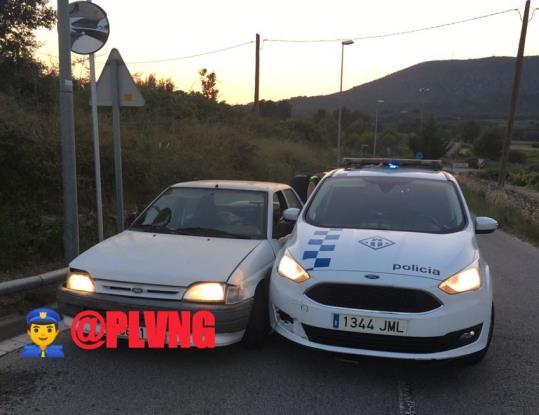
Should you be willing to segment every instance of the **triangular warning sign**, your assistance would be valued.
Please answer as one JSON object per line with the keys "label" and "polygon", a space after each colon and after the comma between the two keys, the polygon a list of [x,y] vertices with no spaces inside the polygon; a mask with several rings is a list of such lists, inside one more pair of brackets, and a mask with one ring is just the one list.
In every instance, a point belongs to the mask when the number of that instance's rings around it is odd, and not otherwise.
{"label": "triangular warning sign", "polygon": [[113,61],[117,61],[118,75],[118,88],[120,100],[120,106],[143,106],[145,101],[133,80],[118,50],[114,48],[110,53],[106,63],[101,73],[96,86],[97,92],[97,106],[112,106],[112,75]]}

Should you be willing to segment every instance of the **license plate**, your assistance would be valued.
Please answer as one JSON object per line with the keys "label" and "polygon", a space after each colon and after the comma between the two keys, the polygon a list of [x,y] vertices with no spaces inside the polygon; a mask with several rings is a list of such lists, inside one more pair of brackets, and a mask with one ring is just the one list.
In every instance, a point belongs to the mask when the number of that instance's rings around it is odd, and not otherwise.
{"label": "license plate", "polygon": [[405,320],[382,318],[378,318],[354,315],[338,314],[333,314],[333,320],[332,324],[334,329],[346,331],[351,331],[365,333],[400,336],[405,336],[407,331],[407,321]]}
{"label": "license plate", "polygon": [[[145,327],[139,327],[139,338],[142,339],[146,339],[146,331]],[[128,337],[128,331],[121,333],[118,336],[118,338],[127,339]]]}

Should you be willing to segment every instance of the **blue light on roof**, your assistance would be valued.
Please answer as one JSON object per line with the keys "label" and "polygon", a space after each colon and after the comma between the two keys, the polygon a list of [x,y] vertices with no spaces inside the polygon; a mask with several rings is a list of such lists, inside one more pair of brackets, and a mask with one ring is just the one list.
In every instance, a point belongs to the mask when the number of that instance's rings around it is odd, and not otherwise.
{"label": "blue light on roof", "polygon": [[391,169],[397,169],[399,167],[399,163],[394,161],[388,163],[388,168]]}

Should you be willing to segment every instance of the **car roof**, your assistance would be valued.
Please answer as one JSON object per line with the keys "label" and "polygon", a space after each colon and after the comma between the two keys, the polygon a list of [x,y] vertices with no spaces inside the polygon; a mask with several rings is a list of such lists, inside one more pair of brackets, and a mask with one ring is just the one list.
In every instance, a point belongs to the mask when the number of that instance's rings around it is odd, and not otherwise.
{"label": "car roof", "polygon": [[380,167],[376,166],[377,167],[364,167],[356,169],[352,168],[338,169],[330,173],[332,177],[390,177],[388,176],[395,177],[412,178],[433,180],[446,181],[450,180],[454,181],[453,177],[448,173],[444,171],[434,170],[428,170],[423,168],[405,167],[401,167],[394,169],[390,169],[384,166]]}
{"label": "car roof", "polygon": [[289,186],[285,184],[280,183],[257,181],[233,180],[197,180],[195,181],[183,182],[175,184],[171,187],[179,188],[177,187],[200,188],[217,188],[240,190],[262,191],[266,191],[266,192],[282,190],[289,188]]}

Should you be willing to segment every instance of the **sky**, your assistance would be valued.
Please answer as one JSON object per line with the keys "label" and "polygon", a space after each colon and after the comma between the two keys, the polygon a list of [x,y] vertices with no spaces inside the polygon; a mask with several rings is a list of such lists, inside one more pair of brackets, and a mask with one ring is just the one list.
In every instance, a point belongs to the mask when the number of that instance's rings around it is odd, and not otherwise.
{"label": "sky", "polygon": [[[308,40],[313,39],[342,39],[396,32],[442,24],[511,9],[518,9],[523,13],[525,0],[455,0],[444,2],[429,0],[325,0],[208,0],[204,1],[182,0],[95,0],[107,12],[111,29],[108,43],[95,55],[98,75],[112,47],[118,49],[132,74],[146,75],[152,73],[159,77],[172,78],[178,90],[200,90],[198,70],[204,67],[217,73],[220,100],[233,104],[244,104],[252,101],[254,96],[255,34],[259,33],[262,39],[260,81],[260,98],[276,100],[299,96],[321,95],[337,92],[340,86],[341,41],[310,43],[275,42],[270,39]],[[520,13],[514,11],[484,19],[429,31],[380,39],[359,40],[345,48],[343,88],[348,89],[424,61],[452,59],[467,59],[495,56],[515,56],[521,28]],[[45,62],[57,62],[58,49],[56,28],[36,32],[41,45],[36,56]],[[528,27],[526,55],[539,55],[539,9]],[[166,59],[202,53],[245,43],[253,42],[237,48],[196,58],[147,63],[136,62]],[[87,64],[74,67],[74,77],[84,74]],[[531,10],[539,6],[539,0],[531,2]]]}

